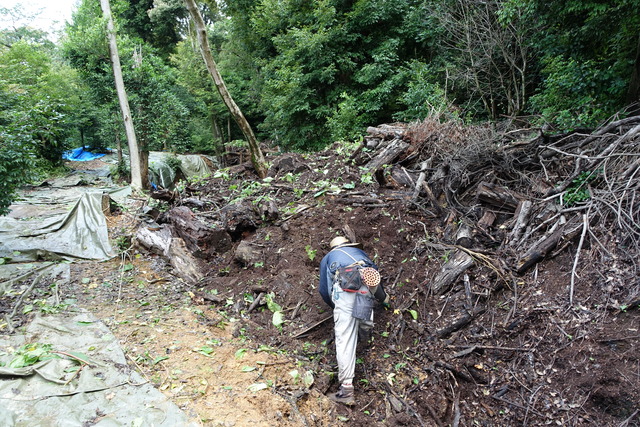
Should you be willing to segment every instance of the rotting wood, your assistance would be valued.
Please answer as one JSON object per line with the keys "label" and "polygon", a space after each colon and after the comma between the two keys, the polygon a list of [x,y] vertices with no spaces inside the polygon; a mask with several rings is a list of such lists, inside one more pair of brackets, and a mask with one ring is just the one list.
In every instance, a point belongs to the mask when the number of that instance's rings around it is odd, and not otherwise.
{"label": "rotting wood", "polygon": [[489,210],[485,210],[483,214],[483,215],[478,222],[478,227],[484,231],[486,232],[488,231],[490,227],[492,227],[497,217],[495,213],[493,211]]}
{"label": "rotting wood", "polygon": [[482,307],[479,307],[470,312],[465,313],[465,314],[457,319],[449,325],[443,328],[436,331],[436,336],[439,338],[444,338],[461,329],[470,323],[476,318],[486,312],[486,308]]}
{"label": "rotting wood", "polygon": [[461,250],[456,250],[454,254],[442,268],[440,273],[434,280],[431,285],[431,289],[435,295],[440,295],[446,292],[463,272],[467,270],[473,263],[473,258],[465,252]]}
{"label": "rotting wood", "polygon": [[366,128],[367,136],[368,137],[386,139],[403,139],[405,132],[405,128],[400,126],[387,125],[383,124],[376,127],[371,126]]}
{"label": "rotting wood", "polygon": [[394,139],[387,145],[371,160],[364,166],[370,173],[374,173],[384,165],[392,162],[411,145],[399,139]]}
{"label": "rotting wood", "polygon": [[468,225],[463,223],[459,228],[456,235],[456,245],[466,248],[470,248],[472,244],[472,229]]}
{"label": "rotting wood", "polygon": [[552,233],[539,241],[526,252],[517,262],[516,273],[520,275],[524,274],[527,270],[547,256],[558,244],[562,240],[570,240],[578,234],[582,227],[582,225],[574,226],[567,223],[561,226],[560,226]]}
{"label": "rotting wood", "polygon": [[421,171],[415,186],[414,191],[412,195],[412,200],[415,201],[419,195],[421,191],[421,187],[422,187],[426,177],[426,172],[429,166],[431,159],[422,162],[420,167],[420,171]]}
{"label": "rotting wood", "polygon": [[493,206],[499,209],[513,212],[524,197],[506,188],[485,182],[478,183],[476,193],[479,201],[487,205]]}
{"label": "rotting wood", "polygon": [[218,253],[223,253],[231,249],[231,237],[225,230],[212,228],[198,219],[190,209],[185,206],[181,206],[172,209],[166,213],[165,218],[173,227],[177,236],[181,237],[185,242],[190,251],[196,253],[200,251],[210,254],[215,252]]}
{"label": "rotting wood", "polygon": [[179,197],[179,193],[175,191],[173,191],[166,189],[159,189],[157,190],[151,191],[150,195],[152,199],[160,200],[168,202],[171,202],[178,199]]}
{"label": "rotting wood", "polygon": [[179,238],[172,238],[167,256],[171,264],[174,268],[175,273],[186,281],[193,284],[199,282],[204,276],[199,267],[199,263],[196,258],[192,256],[183,239]]}
{"label": "rotting wood", "polygon": [[167,256],[173,235],[170,226],[166,224],[162,224],[159,228],[151,227],[141,227],[137,230],[135,238],[135,243],[158,255]]}
{"label": "rotting wood", "polygon": [[532,202],[528,200],[520,202],[518,206],[514,215],[517,217],[516,222],[509,236],[509,240],[508,244],[513,245],[520,239],[523,230],[526,226],[529,220],[531,212],[532,206]]}

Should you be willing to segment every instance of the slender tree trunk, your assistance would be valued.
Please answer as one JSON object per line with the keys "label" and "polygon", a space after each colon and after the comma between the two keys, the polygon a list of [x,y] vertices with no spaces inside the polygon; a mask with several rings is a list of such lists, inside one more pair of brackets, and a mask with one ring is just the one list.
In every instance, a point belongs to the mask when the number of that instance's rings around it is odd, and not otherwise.
{"label": "slender tree trunk", "polygon": [[140,156],[127,96],[123,81],[122,72],[116,40],[115,32],[111,12],[109,0],[100,0],[103,14],[107,20],[107,29],[109,44],[110,55],[113,67],[115,85],[124,122],[129,149],[131,176],[131,185],[134,191],[144,189],[142,180]]}
{"label": "slender tree trunk", "polygon": [[216,87],[229,111],[242,131],[249,144],[249,150],[251,154],[251,160],[256,172],[260,178],[266,177],[267,171],[267,165],[265,159],[250,125],[230,95],[222,78],[218,71],[217,66],[213,58],[208,42],[206,29],[201,15],[196,5],[195,0],[184,0],[185,4],[191,15],[194,23],[203,58]]}

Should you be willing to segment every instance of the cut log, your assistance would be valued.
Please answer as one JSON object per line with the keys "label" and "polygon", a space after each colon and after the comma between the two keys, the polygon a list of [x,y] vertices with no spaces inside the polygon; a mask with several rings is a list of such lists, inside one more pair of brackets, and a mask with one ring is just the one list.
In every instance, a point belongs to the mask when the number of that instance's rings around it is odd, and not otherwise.
{"label": "cut log", "polygon": [[470,248],[472,245],[472,228],[465,224],[461,224],[456,235],[456,245],[461,246],[465,248]]}
{"label": "cut log", "polygon": [[524,254],[517,262],[516,273],[521,275],[525,273],[528,269],[543,259],[562,241],[567,241],[572,239],[578,235],[581,229],[581,225],[575,226],[575,224],[566,223],[562,226],[558,227],[554,232],[541,239]]}
{"label": "cut log", "polygon": [[173,226],[177,236],[182,238],[191,252],[196,253],[202,253],[208,255],[215,253],[224,253],[231,249],[231,237],[225,230],[212,228],[199,220],[190,209],[184,206],[180,206],[172,209],[165,214],[165,220]]}
{"label": "cut log", "polygon": [[514,212],[521,201],[525,199],[524,197],[515,192],[511,191],[506,188],[485,182],[481,182],[477,188],[477,193],[478,200],[486,205],[489,205],[499,209]]}
{"label": "cut log", "polygon": [[172,237],[172,232],[170,226],[165,223],[158,228],[154,227],[141,227],[137,230],[135,242],[156,255],[167,256],[171,242]]}
{"label": "cut log", "polygon": [[483,230],[486,232],[494,223],[497,217],[495,213],[489,210],[485,210],[484,214],[478,222],[478,226]]}
{"label": "cut log", "polygon": [[448,290],[462,273],[466,271],[473,263],[473,258],[465,252],[457,249],[456,251],[449,261],[443,266],[440,273],[433,282],[431,286],[432,291],[436,295],[442,294]]}
{"label": "cut log", "polygon": [[175,274],[185,280],[186,282],[194,284],[200,281],[204,276],[200,270],[198,261],[189,251],[184,241],[180,238],[173,238],[167,255],[171,264],[174,268]]}
{"label": "cut log", "polygon": [[523,230],[526,226],[529,220],[530,214],[531,214],[532,202],[527,200],[528,201],[523,201],[519,204],[515,214],[516,218],[516,222],[509,236],[509,245],[513,245],[520,239]]}
{"label": "cut log", "polygon": [[472,312],[466,313],[457,319],[449,325],[441,329],[437,330],[436,334],[438,338],[444,338],[448,336],[454,332],[460,330],[468,324],[475,318],[482,314],[487,310],[484,308],[477,308]]}
{"label": "cut log", "polygon": [[372,174],[379,169],[384,165],[392,162],[404,152],[410,145],[410,144],[403,141],[399,139],[394,139],[387,145],[370,161],[365,165],[366,170],[367,168]]}
{"label": "cut log", "polygon": [[402,139],[405,132],[405,128],[401,126],[398,126],[382,124],[377,127],[368,127],[366,131],[369,136],[375,138],[379,138],[384,140],[395,139]]}
{"label": "cut log", "polygon": [[191,253],[188,249],[183,239],[172,237],[171,226],[164,224],[155,230],[153,227],[143,227],[139,228],[136,234],[136,244],[166,259],[173,267],[176,275],[189,283],[196,283],[202,279],[203,275],[200,269],[200,263]]}

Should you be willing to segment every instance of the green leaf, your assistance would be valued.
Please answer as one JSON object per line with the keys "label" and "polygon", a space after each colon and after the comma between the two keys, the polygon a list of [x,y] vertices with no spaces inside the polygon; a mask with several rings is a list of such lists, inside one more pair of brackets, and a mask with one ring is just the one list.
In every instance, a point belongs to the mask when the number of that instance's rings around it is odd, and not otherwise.
{"label": "green leaf", "polygon": [[418,314],[416,310],[408,310],[414,320],[417,320],[418,318]]}
{"label": "green leaf", "polygon": [[167,356],[160,356],[153,360],[152,365],[155,365],[164,360],[166,360],[170,358]]}
{"label": "green leaf", "polygon": [[235,358],[238,359],[242,359],[245,355],[247,351],[247,349],[240,349],[235,352]]}
{"label": "green leaf", "polygon": [[256,368],[252,366],[243,366],[241,370],[243,372],[251,372],[256,370]]}
{"label": "green leaf", "polygon": [[279,327],[285,322],[283,313],[281,311],[277,311],[273,313],[272,322],[274,326]]}
{"label": "green leaf", "polygon": [[248,387],[248,390],[252,392],[256,392],[267,389],[268,387],[269,386],[265,383],[254,383]]}

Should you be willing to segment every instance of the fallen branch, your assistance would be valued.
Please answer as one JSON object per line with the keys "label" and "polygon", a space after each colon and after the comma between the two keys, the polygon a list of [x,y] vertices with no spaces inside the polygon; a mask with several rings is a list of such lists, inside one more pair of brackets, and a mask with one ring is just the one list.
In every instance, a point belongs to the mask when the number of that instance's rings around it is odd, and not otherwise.
{"label": "fallen branch", "polygon": [[306,328],[302,331],[292,336],[292,338],[299,338],[301,337],[323,323],[333,318],[333,314],[317,322]]}
{"label": "fallen branch", "polygon": [[574,261],[571,278],[569,299],[570,305],[573,305],[573,300],[576,271],[577,267],[580,256],[580,252],[582,248],[583,244],[588,228],[588,218],[586,214],[583,214],[583,225],[581,237],[576,251],[576,255]]}
{"label": "fallen branch", "polygon": [[452,333],[461,329],[468,324],[477,317],[481,315],[486,312],[486,308],[476,308],[473,312],[464,314],[464,315],[456,320],[448,326],[437,331],[435,335],[439,338],[444,338],[448,336]]}

